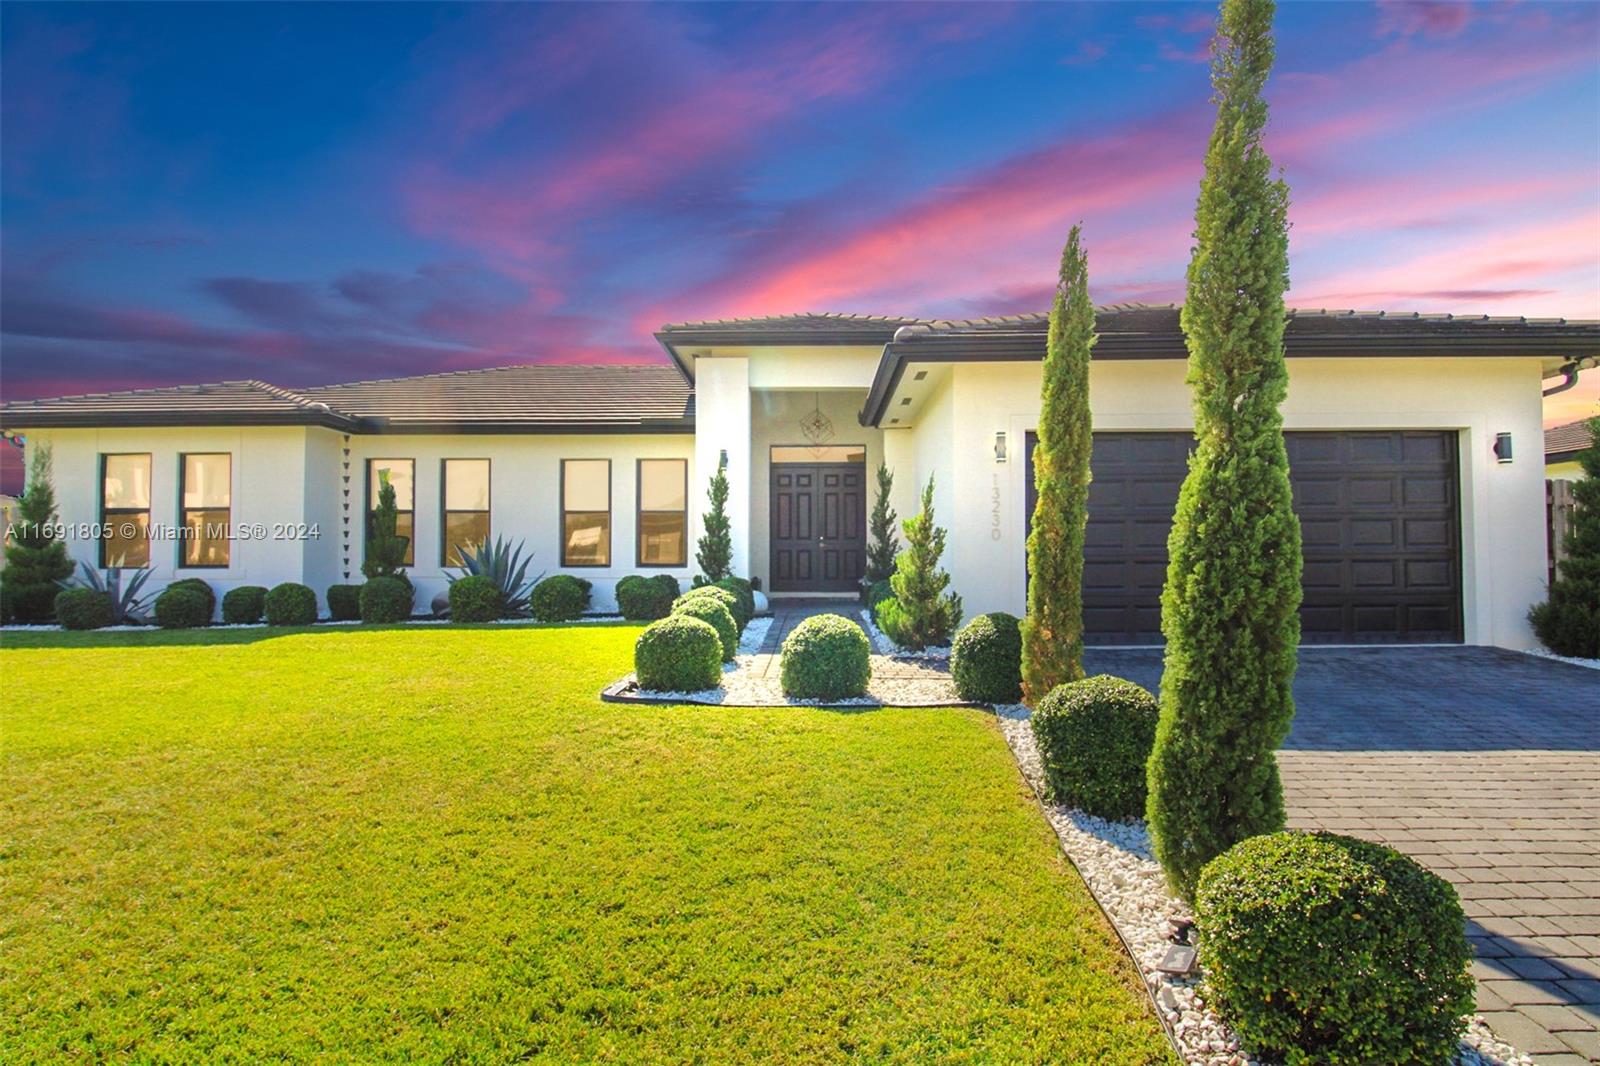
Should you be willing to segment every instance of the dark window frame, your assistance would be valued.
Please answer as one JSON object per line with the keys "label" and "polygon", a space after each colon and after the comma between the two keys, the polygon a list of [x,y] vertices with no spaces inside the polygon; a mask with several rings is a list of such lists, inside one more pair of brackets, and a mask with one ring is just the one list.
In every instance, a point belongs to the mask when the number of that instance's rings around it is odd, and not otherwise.
{"label": "dark window frame", "polygon": [[[101,569],[108,569],[114,565],[122,569],[150,569],[153,565],[152,539],[149,534],[154,501],[154,477],[153,452],[114,453],[99,453],[99,514],[102,534],[98,543],[98,558]],[[147,490],[150,494],[150,500],[145,508],[107,508],[106,488],[107,460],[111,458],[129,458],[140,457],[145,458],[148,473]],[[119,517],[130,515],[145,515],[146,561],[140,566],[126,566],[122,564],[112,564],[107,561],[106,549],[108,541],[106,534],[111,527],[113,515]]]}
{"label": "dark window frame", "polygon": [[408,514],[411,518],[411,533],[407,548],[409,559],[401,564],[402,568],[411,569],[415,568],[417,530],[415,516],[416,494],[416,458],[396,457],[375,457],[366,459],[365,486],[366,503],[363,522],[363,561],[370,543],[372,515],[378,501],[373,491],[374,463],[392,464],[411,463],[412,489],[413,497],[411,510],[397,507],[397,516]]}
{"label": "dark window frame", "polygon": [[[575,457],[560,459],[559,496],[559,512],[560,518],[558,526],[559,554],[562,568],[575,569],[607,569],[612,567],[614,539],[614,493],[612,460],[608,457]],[[565,489],[567,478],[566,466],[570,462],[602,462],[606,464],[607,509],[603,512],[591,511],[569,511],[566,506]],[[606,560],[600,563],[576,563],[567,561],[567,515],[572,514],[600,514],[606,514]]]}
{"label": "dark window frame", "polygon": [[[489,530],[493,529],[492,510],[493,496],[492,487],[493,465],[492,458],[477,456],[454,456],[440,459],[439,495],[440,505],[440,567],[461,567],[460,563],[450,563],[449,520],[452,515],[483,515],[489,521]],[[487,464],[486,483],[487,507],[482,510],[453,510],[448,507],[448,465],[452,462],[481,462]]]}
{"label": "dark window frame", "polygon": [[[178,458],[178,529],[184,531],[188,529],[188,514],[192,511],[198,512],[219,510],[219,508],[202,507],[190,508],[186,506],[187,462],[190,457],[226,457],[228,461],[228,506],[224,526],[231,530],[233,462],[231,452],[180,452]],[[191,539],[187,532],[182,532],[178,538],[175,570],[224,570],[231,567],[232,536],[226,538],[228,549],[228,561],[218,564],[185,562],[187,548]]]}
{"label": "dark window frame", "polygon": [[[637,568],[656,567],[671,569],[685,568],[689,565],[688,558],[689,521],[688,460],[674,457],[650,457],[636,459],[635,554]],[[680,510],[645,510],[642,505],[643,483],[643,467],[646,462],[674,462],[680,464],[682,470],[684,507]],[[681,560],[674,562],[646,562],[643,557],[643,518],[647,515],[683,515],[683,545]]]}

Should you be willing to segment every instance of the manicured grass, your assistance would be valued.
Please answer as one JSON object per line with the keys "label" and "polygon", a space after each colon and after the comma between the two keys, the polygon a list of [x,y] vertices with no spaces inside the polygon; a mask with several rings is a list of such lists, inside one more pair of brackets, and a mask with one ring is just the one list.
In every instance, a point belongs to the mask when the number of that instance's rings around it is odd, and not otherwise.
{"label": "manicured grass", "polygon": [[351,629],[293,633],[5,634],[0,638],[4,691],[0,851],[0,1061],[163,1061],[1042,1062],[1146,1063],[1172,1061],[1132,969],[1030,800],[992,721],[978,711],[667,708],[600,704],[596,691],[627,669],[636,626],[541,629]]}

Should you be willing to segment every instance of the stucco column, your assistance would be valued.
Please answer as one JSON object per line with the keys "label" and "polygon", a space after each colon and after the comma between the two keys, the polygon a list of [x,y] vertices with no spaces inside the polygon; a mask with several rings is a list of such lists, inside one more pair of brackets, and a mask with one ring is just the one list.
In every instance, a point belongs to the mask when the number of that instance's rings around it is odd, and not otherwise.
{"label": "stucco column", "polygon": [[701,532],[700,519],[707,507],[706,491],[710,480],[725,452],[728,466],[729,496],[727,508],[732,546],[732,564],[735,575],[748,576],[750,565],[750,501],[753,470],[751,443],[751,400],[748,358],[741,358],[702,357],[696,360],[695,424],[695,465],[697,484],[690,489],[697,539]]}

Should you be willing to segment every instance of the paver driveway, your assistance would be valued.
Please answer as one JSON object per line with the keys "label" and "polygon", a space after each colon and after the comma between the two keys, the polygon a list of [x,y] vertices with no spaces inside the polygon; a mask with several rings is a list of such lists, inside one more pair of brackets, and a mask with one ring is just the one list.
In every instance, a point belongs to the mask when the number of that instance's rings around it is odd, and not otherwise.
{"label": "paver driveway", "polygon": [[[1478,1008],[1498,1034],[1547,1065],[1600,1061],[1600,672],[1498,649],[1462,648],[1304,649],[1295,686],[1297,717],[1280,759],[1292,827],[1329,829],[1394,845],[1451,880],[1460,892],[1477,952]],[[1091,649],[1084,657],[1087,671],[1119,674],[1156,690],[1161,670],[1160,650]]]}

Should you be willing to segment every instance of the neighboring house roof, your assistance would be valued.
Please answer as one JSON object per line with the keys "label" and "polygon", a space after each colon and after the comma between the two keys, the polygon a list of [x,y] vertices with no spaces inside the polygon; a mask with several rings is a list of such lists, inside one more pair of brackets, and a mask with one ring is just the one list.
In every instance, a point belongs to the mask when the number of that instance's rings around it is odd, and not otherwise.
{"label": "neighboring house roof", "polygon": [[693,425],[693,393],[683,376],[671,367],[656,365],[531,365],[475,370],[309,388],[294,392],[256,381],[177,387],[7,403],[0,407],[0,426],[9,429],[114,426],[236,425],[317,425],[348,432],[421,433],[446,432],[689,432]]}
{"label": "neighboring house roof", "polygon": [[1588,448],[1592,442],[1588,420],[1582,420],[1544,430],[1545,459],[1547,464],[1566,462],[1576,459],[1577,455]]}

